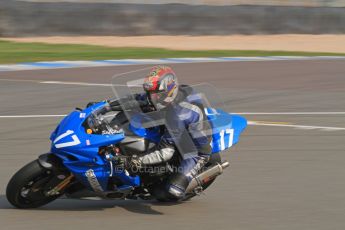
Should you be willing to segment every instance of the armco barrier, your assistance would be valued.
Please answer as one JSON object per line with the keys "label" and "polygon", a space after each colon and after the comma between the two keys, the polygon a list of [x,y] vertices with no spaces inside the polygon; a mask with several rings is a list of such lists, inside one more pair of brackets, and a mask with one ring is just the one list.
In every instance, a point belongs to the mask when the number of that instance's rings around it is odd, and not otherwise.
{"label": "armco barrier", "polygon": [[267,6],[212,6],[204,5],[198,6],[178,4],[153,5],[143,4],[128,4],[94,3],[85,4],[71,3],[43,3],[7,1],[0,2],[0,36],[29,36],[52,35],[155,35],[178,35],[182,34],[191,35],[214,35],[237,34],[264,34],[299,33],[318,34],[331,33],[336,34],[345,33],[345,8],[317,7]]}

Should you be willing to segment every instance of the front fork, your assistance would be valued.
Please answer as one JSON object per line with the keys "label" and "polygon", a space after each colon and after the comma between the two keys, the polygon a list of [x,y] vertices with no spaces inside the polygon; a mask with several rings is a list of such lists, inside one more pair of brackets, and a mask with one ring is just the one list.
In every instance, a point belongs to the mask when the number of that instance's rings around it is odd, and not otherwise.
{"label": "front fork", "polygon": [[51,153],[45,153],[47,154],[40,155],[38,159],[39,164],[49,172],[53,172],[56,176],[57,181],[53,180],[54,185],[55,183],[60,182],[56,185],[51,189],[50,189],[46,192],[46,196],[54,196],[62,194],[62,191],[68,187],[72,182],[74,178],[73,174],[69,172],[66,172],[66,169],[62,163],[60,158],[55,155]]}
{"label": "front fork", "polygon": [[71,173],[69,176],[64,179],[57,185],[52,189],[46,192],[46,196],[51,196],[60,195],[63,190],[69,185],[70,185],[74,177],[73,173],[72,175]]}

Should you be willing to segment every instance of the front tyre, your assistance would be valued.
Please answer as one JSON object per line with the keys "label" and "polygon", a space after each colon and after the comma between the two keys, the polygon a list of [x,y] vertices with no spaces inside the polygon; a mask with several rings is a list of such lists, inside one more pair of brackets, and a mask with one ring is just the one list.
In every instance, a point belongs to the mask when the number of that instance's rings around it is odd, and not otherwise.
{"label": "front tyre", "polygon": [[51,172],[44,168],[35,160],[25,166],[21,169],[12,177],[7,186],[6,192],[7,200],[14,206],[21,209],[36,208],[44,205],[56,199],[59,196],[45,196],[45,185],[54,177]]}

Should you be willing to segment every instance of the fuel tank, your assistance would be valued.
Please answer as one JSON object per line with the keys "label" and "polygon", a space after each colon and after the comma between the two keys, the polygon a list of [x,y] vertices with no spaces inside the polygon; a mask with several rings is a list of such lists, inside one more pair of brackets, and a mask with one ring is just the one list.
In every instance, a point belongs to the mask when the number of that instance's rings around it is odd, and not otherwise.
{"label": "fuel tank", "polygon": [[128,128],[124,128],[125,136],[125,138],[121,141],[119,145],[122,151],[125,155],[141,155],[154,148],[156,145],[155,143],[146,138],[138,136],[135,134],[127,127]]}

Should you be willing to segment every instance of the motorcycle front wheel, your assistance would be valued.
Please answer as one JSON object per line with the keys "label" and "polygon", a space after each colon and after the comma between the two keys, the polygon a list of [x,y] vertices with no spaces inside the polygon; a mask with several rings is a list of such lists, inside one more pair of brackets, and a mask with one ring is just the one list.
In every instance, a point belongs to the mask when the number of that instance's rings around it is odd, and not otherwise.
{"label": "motorcycle front wheel", "polygon": [[51,171],[49,171],[40,165],[37,160],[31,162],[22,168],[12,177],[7,186],[6,192],[7,200],[14,206],[18,208],[25,209],[36,208],[44,205],[58,198],[58,196],[46,196],[45,192],[46,190],[46,186],[49,182],[54,176]]}

